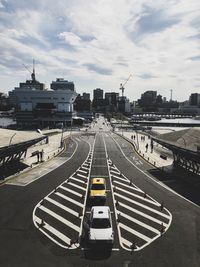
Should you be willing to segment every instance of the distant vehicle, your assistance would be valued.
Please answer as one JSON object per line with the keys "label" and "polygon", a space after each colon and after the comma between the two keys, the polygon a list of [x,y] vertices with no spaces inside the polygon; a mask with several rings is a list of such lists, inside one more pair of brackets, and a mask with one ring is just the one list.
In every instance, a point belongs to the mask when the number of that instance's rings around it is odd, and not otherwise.
{"label": "distant vehicle", "polygon": [[103,199],[103,201],[106,197],[106,186],[105,179],[103,178],[93,178],[91,183],[90,192],[90,199],[98,199],[96,200],[101,199],[99,200]]}
{"label": "distant vehicle", "polygon": [[99,126],[99,130],[102,130],[104,128],[100,127]]}
{"label": "distant vehicle", "polygon": [[89,228],[89,239],[90,243],[93,243],[104,242],[108,244],[113,244],[114,240],[114,235],[112,223],[111,216],[110,208],[107,206],[94,206],[93,208],[92,206],[91,212]]}

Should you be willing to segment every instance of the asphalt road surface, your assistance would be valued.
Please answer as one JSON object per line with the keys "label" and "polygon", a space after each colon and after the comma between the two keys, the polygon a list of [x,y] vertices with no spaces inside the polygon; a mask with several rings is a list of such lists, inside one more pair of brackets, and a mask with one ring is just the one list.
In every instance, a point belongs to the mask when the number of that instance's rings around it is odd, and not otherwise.
{"label": "asphalt road surface", "polygon": [[[152,175],[153,167],[137,155],[129,143],[120,137],[112,133],[103,118],[101,116],[96,123],[92,124],[91,129],[74,137],[69,150],[65,151],[60,157],[70,159],[54,170],[25,186],[19,186],[12,184],[4,184],[0,189],[0,267],[15,266],[81,266],[85,267],[100,266],[120,266],[124,267],[137,266],[189,266],[195,267],[200,266],[200,208],[172,191]],[[100,203],[92,203],[88,197],[90,182],[92,177],[103,177],[106,181],[107,196],[105,204],[110,207],[114,233],[114,246],[91,246],[88,241],[87,232],[87,225],[90,214],[91,207]]]}

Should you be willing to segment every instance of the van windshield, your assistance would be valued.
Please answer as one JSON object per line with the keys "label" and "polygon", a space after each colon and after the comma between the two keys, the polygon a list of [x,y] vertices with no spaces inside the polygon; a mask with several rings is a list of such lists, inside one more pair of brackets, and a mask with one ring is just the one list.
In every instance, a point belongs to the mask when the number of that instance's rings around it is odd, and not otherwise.
{"label": "van windshield", "polygon": [[97,219],[96,218],[92,220],[91,224],[91,228],[100,229],[106,228],[110,228],[111,227],[110,220],[108,218],[102,219],[103,218],[99,219],[101,218]]}

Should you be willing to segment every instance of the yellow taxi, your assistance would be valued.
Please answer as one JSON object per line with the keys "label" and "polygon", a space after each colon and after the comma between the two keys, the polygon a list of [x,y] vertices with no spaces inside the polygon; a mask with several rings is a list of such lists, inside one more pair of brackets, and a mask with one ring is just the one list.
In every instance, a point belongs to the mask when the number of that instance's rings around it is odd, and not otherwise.
{"label": "yellow taxi", "polygon": [[93,178],[91,182],[90,191],[90,198],[93,199],[105,199],[106,197],[106,186],[105,179],[103,178]]}

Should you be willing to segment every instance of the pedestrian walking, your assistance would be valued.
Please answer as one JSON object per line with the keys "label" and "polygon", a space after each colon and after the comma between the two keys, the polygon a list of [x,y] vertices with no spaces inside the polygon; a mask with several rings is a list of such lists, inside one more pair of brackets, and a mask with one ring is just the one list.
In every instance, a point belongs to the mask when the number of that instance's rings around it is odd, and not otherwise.
{"label": "pedestrian walking", "polygon": [[148,142],[145,147],[146,149],[146,153],[148,150]]}

